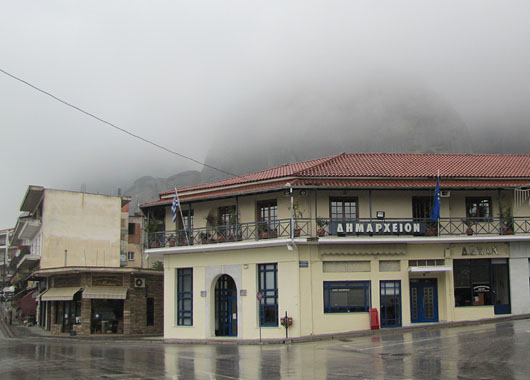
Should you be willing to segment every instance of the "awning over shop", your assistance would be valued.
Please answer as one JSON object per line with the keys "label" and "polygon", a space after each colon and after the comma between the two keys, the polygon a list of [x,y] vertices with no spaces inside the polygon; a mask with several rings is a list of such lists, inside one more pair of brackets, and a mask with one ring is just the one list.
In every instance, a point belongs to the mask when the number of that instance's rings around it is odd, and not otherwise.
{"label": "awning over shop", "polygon": [[86,287],[83,293],[83,298],[92,299],[126,299],[127,295],[127,287],[115,287],[101,286],[99,287]]}
{"label": "awning over shop", "polygon": [[443,266],[439,265],[441,266],[413,266],[409,267],[408,271],[411,273],[417,273],[436,272],[440,272],[451,271],[453,267],[449,266]]}
{"label": "awning over shop", "polygon": [[34,290],[36,291],[30,292],[28,293],[16,302],[17,308],[20,308],[25,316],[35,316],[36,314],[36,308],[37,304],[34,295],[38,293],[38,291]]}
{"label": "awning over shop", "polygon": [[72,301],[74,296],[82,287],[64,287],[62,288],[52,288],[48,290],[40,296],[42,301]]}

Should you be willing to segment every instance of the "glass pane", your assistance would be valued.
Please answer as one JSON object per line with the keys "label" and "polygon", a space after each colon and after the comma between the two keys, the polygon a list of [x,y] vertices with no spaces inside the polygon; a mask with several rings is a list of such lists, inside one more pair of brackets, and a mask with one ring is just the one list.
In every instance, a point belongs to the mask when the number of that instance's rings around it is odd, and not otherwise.
{"label": "glass pane", "polygon": [[415,287],[411,289],[411,303],[412,315],[412,319],[414,320],[418,319],[418,304],[417,300],[418,296],[417,291],[417,287],[416,289]]}
{"label": "glass pane", "polygon": [[434,316],[434,291],[432,287],[425,287],[424,290],[424,306],[425,318],[428,319],[432,319]]}
{"label": "glass pane", "polygon": [[510,304],[509,295],[509,288],[508,269],[507,265],[494,265],[493,268],[494,279],[495,301],[496,304]]}

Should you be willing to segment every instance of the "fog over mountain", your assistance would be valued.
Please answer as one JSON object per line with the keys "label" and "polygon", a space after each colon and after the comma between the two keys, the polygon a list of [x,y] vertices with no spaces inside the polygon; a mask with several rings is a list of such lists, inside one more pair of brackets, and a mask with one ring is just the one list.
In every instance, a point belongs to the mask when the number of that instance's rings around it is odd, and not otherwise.
{"label": "fog over mountain", "polygon": [[[267,99],[249,99],[234,116],[232,120],[221,121],[220,131],[231,129],[232,133],[218,133],[213,146],[209,149],[206,162],[236,174],[247,173],[290,162],[295,162],[342,152],[427,152],[464,153],[473,151],[469,130],[452,106],[431,92],[419,87],[393,85],[388,83],[373,85],[351,90],[346,86],[339,90],[321,86],[316,88],[307,87]],[[217,180],[220,175],[214,169],[205,168],[202,172],[202,181]],[[246,137],[234,146],[234,135]]]}
{"label": "fog over mountain", "polygon": [[0,229],[15,225],[22,197],[29,184],[61,189],[111,194],[134,194],[133,204],[157,198],[158,191],[218,179],[225,174],[206,169],[193,159],[239,175],[285,163],[344,152],[449,152],[528,153],[530,109],[530,44],[529,1],[515,0],[508,3],[491,0],[447,1],[334,1],[308,0],[253,2],[232,1],[186,2],[101,1],[30,0],[5,2],[0,13],[0,84],[2,139],[0,154],[5,181],[0,198]]}
{"label": "fog over mountain", "polygon": [[[250,99],[225,120],[220,121],[220,126],[208,151],[206,163],[238,175],[281,165],[343,152],[412,152],[435,153],[521,153],[530,152],[528,140],[525,134],[505,134],[502,129],[492,125],[473,132],[449,103],[432,92],[420,87],[391,85],[387,84],[366,86],[356,90],[337,91],[327,87],[311,88],[307,87],[261,99]],[[143,177],[125,192],[133,196],[133,205],[158,198],[158,193],[173,188],[214,181],[228,176],[211,168],[204,168],[201,173],[194,171],[184,172],[166,179]],[[522,122],[521,133],[525,126]]]}

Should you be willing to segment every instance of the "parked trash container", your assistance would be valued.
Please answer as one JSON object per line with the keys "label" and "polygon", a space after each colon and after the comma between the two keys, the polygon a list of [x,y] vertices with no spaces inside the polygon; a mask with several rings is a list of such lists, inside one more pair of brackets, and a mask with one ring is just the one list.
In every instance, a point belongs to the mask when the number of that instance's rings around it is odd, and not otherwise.
{"label": "parked trash container", "polygon": [[370,320],[371,318],[370,325],[372,330],[376,330],[380,328],[379,323],[378,311],[376,308],[372,308],[368,311],[370,311]]}

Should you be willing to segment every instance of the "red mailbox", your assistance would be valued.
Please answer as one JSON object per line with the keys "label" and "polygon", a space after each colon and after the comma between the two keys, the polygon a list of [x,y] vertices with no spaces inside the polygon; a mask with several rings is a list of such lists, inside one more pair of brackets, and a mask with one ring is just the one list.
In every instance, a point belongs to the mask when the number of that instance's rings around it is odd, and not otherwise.
{"label": "red mailbox", "polygon": [[370,325],[372,330],[376,330],[380,328],[379,323],[378,311],[376,308],[372,308],[368,311],[370,311]]}
{"label": "red mailbox", "polygon": [[281,317],[280,320],[280,324],[283,326],[292,326],[293,321],[292,317]]}

